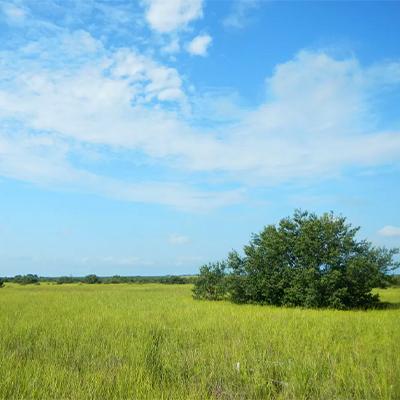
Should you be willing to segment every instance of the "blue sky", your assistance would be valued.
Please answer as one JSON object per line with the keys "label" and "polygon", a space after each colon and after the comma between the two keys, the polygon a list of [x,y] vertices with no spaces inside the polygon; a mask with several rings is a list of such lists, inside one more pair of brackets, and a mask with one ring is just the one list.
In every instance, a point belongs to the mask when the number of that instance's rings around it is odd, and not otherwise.
{"label": "blue sky", "polygon": [[351,223],[362,226],[360,235],[378,245],[400,246],[400,2],[319,2],[163,0],[0,0],[0,276],[34,272],[43,275],[140,275],[195,273],[201,264],[223,258],[231,248],[240,249],[249,240],[251,233],[292,213],[296,207],[321,213],[332,210],[348,217]]}

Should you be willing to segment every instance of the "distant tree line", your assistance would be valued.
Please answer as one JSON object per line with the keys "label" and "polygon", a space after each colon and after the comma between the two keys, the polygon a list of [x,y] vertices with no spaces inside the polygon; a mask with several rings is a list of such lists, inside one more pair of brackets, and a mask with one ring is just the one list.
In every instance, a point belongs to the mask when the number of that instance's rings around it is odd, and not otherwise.
{"label": "distant tree line", "polygon": [[39,277],[35,274],[29,274],[25,275],[18,275],[13,278],[13,282],[18,283],[22,285],[33,284],[39,284],[40,282],[40,281]]}
{"label": "distant tree line", "polygon": [[237,303],[251,303],[281,306],[297,306],[309,308],[329,307],[338,309],[367,308],[376,305],[379,301],[378,295],[371,292],[373,288],[382,287],[398,282],[399,279],[389,274],[400,266],[395,260],[398,249],[377,248],[367,241],[355,238],[359,229],[347,223],[346,218],[328,212],[319,217],[313,213],[296,210],[292,217],[284,218],[276,225],[266,226],[260,233],[253,236],[249,244],[244,247],[243,256],[233,250],[224,261],[202,266],[193,290],[195,298],[213,300],[228,299]]}
{"label": "distant tree line", "polygon": [[174,284],[189,284],[194,283],[196,276],[177,276],[173,275],[165,276],[121,276],[117,275],[109,277],[100,277],[94,274],[92,274],[82,277],[63,276],[59,277],[40,277],[34,274],[28,274],[26,275],[17,275],[14,277],[10,277],[0,278],[0,287],[4,286],[4,282],[14,282],[22,285],[35,284],[40,284],[40,282],[51,282],[59,284],[85,283],[86,284],[109,284],[132,283],[151,283]]}
{"label": "distant tree line", "polygon": [[99,283],[108,284],[133,283],[152,283],[175,284],[189,284],[194,282],[195,278],[194,276],[176,276],[172,275],[168,276],[122,276],[116,275],[109,277],[100,277],[94,274],[90,274],[82,278],[72,277],[60,277],[55,279],[58,284],[73,283],[80,282],[90,284],[101,284]]}

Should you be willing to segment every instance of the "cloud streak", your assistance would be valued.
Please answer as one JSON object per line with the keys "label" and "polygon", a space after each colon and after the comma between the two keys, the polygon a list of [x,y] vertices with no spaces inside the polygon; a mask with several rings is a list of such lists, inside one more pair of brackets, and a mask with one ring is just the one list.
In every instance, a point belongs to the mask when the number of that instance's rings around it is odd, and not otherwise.
{"label": "cloud streak", "polygon": [[[215,96],[190,90],[190,80],[177,69],[158,59],[155,55],[135,47],[109,46],[85,30],[59,29],[52,34],[27,42],[11,51],[0,50],[0,175],[50,187],[66,187],[129,201],[161,204],[187,209],[206,209],[234,204],[246,198],[247,188],[336,176],[349,168],[362,168],[400,162],[400,132],[395,129],[382,128],[375,100],[383,96],[382,87],[398,88],[400,84],[400,62],[387,62],[364,67],[355,58],[337,59],[323,51],[301,51],[290,60],[280,64],[265,79],[265,98],[253,108],[238,106],[230,94]],[[111,154],[129,154],[163,171],[163,175],[155,174],[138,179],[122,179],[120,175],[105,174],[89,163],[83,165],[77,161],[79,148],[89,146],[108,162],[112,162]],[[147,1],[147,19],[161,32],[170,32],[181,28],[202,15],[202,2],[170,2],[179,15],[178,22],[164,21],[155,17],[167,2]],[[194,38],[209,38],[193,47],[194,54],[204,55],[211,40],[206,34]],[[213,182],[220,183],[216,190]]]}
{"label": "cloud streak", "polygon": [[380,229],[378,232],[379,235],[385,237],[400,237],[400,227],[393,226],[389,225],[387,225]]}
{"label": "cloud streak", "polygon": [[225,28],[236,29],[242,29],[248,24],[250,17],[252,11],[259,7],[261,1],[257,0],[235,0],[231,9],[230,13],[223,19],[222,23]]}
{"label": "cloud streak", "polygon": [[172,245],[182,245],[186,244],[190,241],[188,237],[183,235],[175,234],[171,234],[168,238],[168,242]]}

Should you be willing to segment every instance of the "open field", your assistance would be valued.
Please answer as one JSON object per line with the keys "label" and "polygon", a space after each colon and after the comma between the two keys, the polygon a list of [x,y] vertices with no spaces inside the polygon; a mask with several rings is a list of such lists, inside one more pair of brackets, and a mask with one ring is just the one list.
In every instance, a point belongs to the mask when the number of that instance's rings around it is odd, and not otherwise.
{"label": "open field", "polygon": [[392,308],[384,310],[354,311],[308,310],[236,305],[230,303],[196,301],[191,298],[191,285],[82,285],[60,285],[20,286],[8,284],[0,292],[0,399],[22,398],[43,399],[53,398],[90,399],[128,398],[137,399],[400,399],[400,289],[380,290],[382,299],[393,303]]}

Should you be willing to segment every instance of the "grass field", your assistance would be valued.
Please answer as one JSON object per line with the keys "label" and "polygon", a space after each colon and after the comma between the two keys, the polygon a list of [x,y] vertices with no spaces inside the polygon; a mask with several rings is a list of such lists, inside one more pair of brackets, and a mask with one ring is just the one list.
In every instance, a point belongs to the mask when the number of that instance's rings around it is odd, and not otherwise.
{"label": "grass field", "polygon": [[192,300],[190,285],[61,285],[19,286],[8,284],[0,292],[0,399],[112,399],[326,399],[400,399],[400,289],[388,289],[380,291],[382,299],[393,303],[392,308],[384,310],[356,311],[308,310],[236,305],[225,302],[208,302]]}

